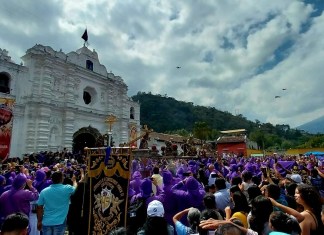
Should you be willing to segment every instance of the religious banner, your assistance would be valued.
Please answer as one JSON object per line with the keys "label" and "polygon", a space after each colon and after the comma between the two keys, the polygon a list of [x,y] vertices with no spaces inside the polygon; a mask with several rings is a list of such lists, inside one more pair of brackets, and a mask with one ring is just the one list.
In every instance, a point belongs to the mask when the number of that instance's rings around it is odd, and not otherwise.
{"label": "religious banner", "polygon": [[0,98],[0,159],[5,159],[9,156],[10,148],[11,137],[12,133],[13,117],[13,113],[12,111],[15,100],[10,98]]}
{"label": "religious banner", "polygon": [[127,209],[128,188],[130,175],[130,148],[109,148],[86,148],[85,151],[87,155],[88,165],[88,173],[90,185],[89,214],[89,222],[88,235],[96,235],[109,234],[109,231],[116,227],[126,227]]}

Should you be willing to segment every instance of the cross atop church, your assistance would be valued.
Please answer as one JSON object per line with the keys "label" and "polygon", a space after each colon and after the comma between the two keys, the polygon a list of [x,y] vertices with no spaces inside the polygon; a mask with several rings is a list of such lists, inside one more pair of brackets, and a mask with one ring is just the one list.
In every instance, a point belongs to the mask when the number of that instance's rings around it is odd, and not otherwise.
{"label": "cross atop church", "polygon": [[107,123],[109,127],[109,131],[111,132],[112,126],[117,120],[117,117],[111,114],[109,115],[108,116],[105,120],[105,123]]}

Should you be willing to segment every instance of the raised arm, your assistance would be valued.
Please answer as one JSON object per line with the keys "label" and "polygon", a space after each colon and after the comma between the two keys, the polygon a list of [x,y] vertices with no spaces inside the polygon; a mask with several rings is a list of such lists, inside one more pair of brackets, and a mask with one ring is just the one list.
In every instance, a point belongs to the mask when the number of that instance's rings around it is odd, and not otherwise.
{"label": "raised arm", "polygon": [[244,235],[258,235],[258,233],[250,229],[247,229],[241,226],[237,225],[231,221],[229,220],[221,220],[209,219],[207,220],[201,221],[199,226],[203,229],[214,230],[215,230],[220,226],[224,224],[228,224],[228,223],[233,225],[238,228],[242,231]]}
{"label": "raised arm", "polygon": [[188,213],[190,208],[188,208],[184,210],[179,212],[173,216],[173,220],[174,224],[181,219],[184,215]]}
{"label": "raised arm", "polygon": [[291,208],[286,206],[279,203],[273,199],[269,197],[269,198],[271,201],[273,206],[277,207],[283,211],[284,212],[295,217],[299,223],[303,221],[305,218],[302,214],[295,210]]}

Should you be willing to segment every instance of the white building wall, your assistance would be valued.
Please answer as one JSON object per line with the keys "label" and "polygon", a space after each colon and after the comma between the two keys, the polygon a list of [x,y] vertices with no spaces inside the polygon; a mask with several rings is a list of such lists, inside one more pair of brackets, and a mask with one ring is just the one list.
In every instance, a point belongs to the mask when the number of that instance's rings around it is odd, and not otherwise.
{"label": "white building wall", "polygon": [[[65,148],[72,149],[73,139],[73,134],[82,128],[90,126],[96,129],[102,134],[106,134],[108,129],[105,119],[112,114],[118,118],[112,128],[115,145],[129,141],[129,128],[131,124],[135,124],[140,134],[140,106],[137,102],[133,102],[127,95],[127,86],[121,78],[111,73],[107,73],[105,66],[100,64],[97,53],[84,47],[76,51],[66,54],[61,51],[57,52],[50,47],[36,44],[33,48],[28,49],[26,53],[22,58],[24,62],[24,66],[9,62],[0,57],[0,72],[8,72],[11,77],[12,96],[17,100],[14,112],[14,122],[12,135],[10,156],[20,156],[26,153],[42,151],[59,151]],[[84,89],[91,94],[91,104],[85,104],[83,98]],[[86,69],[86,60],[91,60],[93,64],[93,71]],[[130,107],[134,107],[135,115],[134,119],[130,119]]]}

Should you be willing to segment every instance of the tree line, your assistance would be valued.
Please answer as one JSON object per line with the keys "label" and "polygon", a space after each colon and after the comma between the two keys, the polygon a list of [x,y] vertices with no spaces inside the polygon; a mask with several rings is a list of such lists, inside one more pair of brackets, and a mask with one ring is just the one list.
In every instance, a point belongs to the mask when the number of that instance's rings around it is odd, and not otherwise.
{"label": "tree line", "polygon": [[139,92],[131,98],[139,102],[141,106],[140,114],[141,124],[146,125],[153,129],[157,132],[171,134],[178,134],[182,136],[187,137],[191,135],[204,141],[215,141],[220,135],[220,131],[224,130],[241,129],[246,129],[247,133],[249,139],[256,142],[260,148],[264,148],[268,150],[285,150],[291,148],[311,148],[324,147],[324,134],[319,134],[315,135],[296,129],[290,128],[288,124],[274,125],[270,123],[262,123],[258,120],[252,121],[248,120],[242,114],[234,115],[228,112],[218,110],[214,107],[208,107],[196,105],[190,102],[179,101],[166,95],[162,95],[142,92]]}

